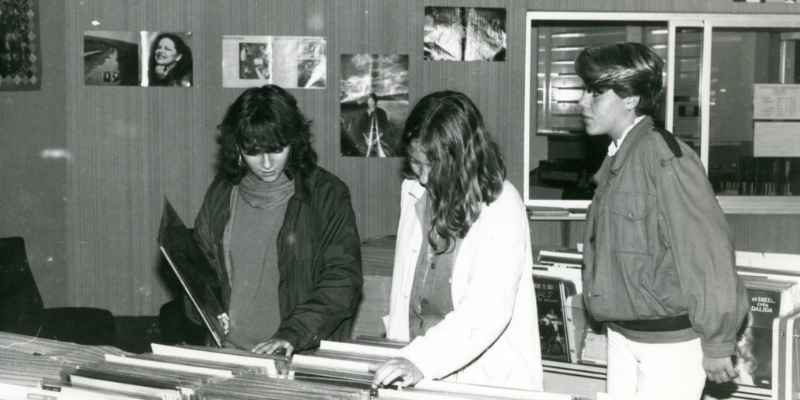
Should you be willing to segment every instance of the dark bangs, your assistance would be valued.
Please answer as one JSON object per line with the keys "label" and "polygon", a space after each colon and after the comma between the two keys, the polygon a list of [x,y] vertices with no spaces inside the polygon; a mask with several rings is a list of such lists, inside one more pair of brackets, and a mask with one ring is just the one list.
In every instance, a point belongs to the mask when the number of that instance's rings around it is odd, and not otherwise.
{"label": "dark bangs", "polygon": [[316,168],[317,156],[311,145],[311,121],[306,118],[299,109],[293,96],[280,87],[273,85],[266,85],[261,87],[248,89],[230,106],[218,128],[220,134],[217,139],[219,147],[217,168],[230,184],[237,184],[247,172],[247,168],[241,160],[241,153],[252,155],[267,153],[278,153],[290,145],[289,160],[285,170],[286,176],[293,180],[296,173],[307,175]]}
{"label": "dark bangs", "polygon": [[233,135],[237,146],[244,153],[248,155],[256,155],[264,153],[276,153],[280,152],[287,146],[291,144],[289,139],[282,133],[287,131],[275,126],[275,123],[262,115],[258,116],[254,116],[246,123],[238,123]]}

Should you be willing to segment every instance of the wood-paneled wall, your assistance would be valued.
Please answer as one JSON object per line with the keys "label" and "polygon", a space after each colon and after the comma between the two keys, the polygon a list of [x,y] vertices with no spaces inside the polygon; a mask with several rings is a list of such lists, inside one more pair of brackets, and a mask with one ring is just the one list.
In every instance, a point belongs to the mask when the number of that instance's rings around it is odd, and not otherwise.
{"label": "wood-paneled wall", "polygon": [[[447,88],[460,90],[471,96],[487,117],[488,124],[509,156],[509,166],[521,164],[522,151],[516,142],[523,125],[519,114],[522,95],[523,53],[512,54],[504,63],[423,63],[421,46],[424,3],[413,1],[245,1],[143,1],[74,0],[67,3],[66,43],[68,49],[81,49],[85,30],[140,31],[191,31],[194,66],[194,87],[190,89],[158,88],[112,88],[84,86],[81,51],[69,51],[67,56],[69,149],[74,149],[74,159],[68,170],[68,222],[67,242],[70,303],[108,308],[116,314],[153,314],[169,297],[155,244],[155,234],[165,194],[190,226],[213,174],[215,128],[227,107],[244,90],[222,88],[221,43],[222,35],[326,36],[328,57],[328,87],[324,90],[291,90],[301,107],[314,122],[315,146],[320,156],[320,164],[342,178],[350,187],[362,237],[395,233],[399,209],[400,159],[344,158],[339,156],[339,55],[355,53],[410,55],[410,100],[412,104],[427,92]],[[480,2],[485,7],[508,7],[508,1]],[[511,167],[510,180],[521,182],[521,170]],[[525,21],[512,17],[518,32]]]}
{"label": "wood-paneled wall", "polygon": [[41,89],[37,91],[0,91],[0,237],[20,236],[25,239],[29,263],[46,306],[50,307],[67,305],[66,218],[65,214],[68,160],[66,118],[66,50],[63,39],[65,30],[64,3],[59,1],[39,1],[39,35],[41,62]]}
{"label": "wood-paneled wall", "polygon": [[[71,152],[71,161],[58,163],[55,170],[39,163],[35,155],[23,161],[32,169],[8,174],[4,172],[15,165],[17,154],[0,149],[4,174],[0,174],[0,187],[14,191],[37,190],[32,197],[47,197],[47,203],[39,206],[57,220],[52,223],[23,216],[25,197],[0,194],[0,233],[24,232],[31,249],[51,248],[62,254],[57,274],[65,304],[107,308],[117,315],[152,315],[171,298],[154,241],[165,195],[169,198],[185,222],[190,226],[213,174],[215,128],[227,107],[243,90],[222,88],[221,35],[326,36],[329,69],[326,90],[291,90],[308,116],[314,120],[314,132],[321,165],[341,177],[350,187],[362,237],[392,234],[396,229],[399,205],[400,161],[339,157],[339,55],[352,53],[409,54],[411,104],[429,92],[445,88],[462,91],[474,99],[505,154],[511,182],[522,188],[525,11],[570,11],[800,13],[799,5],[734,3],[730,0],[612,0],[596,1],[574,0],[436,0],[93,0],[40,1],[44,19],[61,20],[61,25],[44,26],[42,39],[46,66],[45,77],[58,88],[38,94],[3,94],[0,99],[11,97],[15,106],[0,109],[3,119],[0,146],[12,131],[29,129],[38,136],[25,135],[12,142],[15,150],[38,146],[44,136]],[[85,87],[83,83],[83,32],[94,30],[117,31],[191,31],[194,66],[194,88]],[[423,62],[421,45],[425,5],[499,7],[507,8],[508,56],[504,63]],[[561,244],[564,225],[558,222],[532,223],[534,242]],[[749,229],[764,231],[776,221],[755,216],[742,223]],[[780,224],[780,238],[797,237],[800,230],[795,221]],[[579,241],[580,223],[574,224],[567,237]],[[19,115],[19,121],[51,121],[18,122],[9,129],[5,121],[9,115]],[[756,237],[749,251],[772,245]],[[60,115],[43,115],[42,105]]]}

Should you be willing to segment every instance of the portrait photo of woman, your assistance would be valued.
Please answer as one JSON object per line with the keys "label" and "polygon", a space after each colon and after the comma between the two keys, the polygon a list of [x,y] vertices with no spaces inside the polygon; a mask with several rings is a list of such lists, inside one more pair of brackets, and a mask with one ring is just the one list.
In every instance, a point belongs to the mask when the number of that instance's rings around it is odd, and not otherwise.
{"label": "portrait photo of woman", "polygon": [[191,33],[172,33],[142,32],[142,52],[149,55],[142,82],[142,86],[168,86],[191,87],[192,81],[193,63],[191,49],[187,43]]}

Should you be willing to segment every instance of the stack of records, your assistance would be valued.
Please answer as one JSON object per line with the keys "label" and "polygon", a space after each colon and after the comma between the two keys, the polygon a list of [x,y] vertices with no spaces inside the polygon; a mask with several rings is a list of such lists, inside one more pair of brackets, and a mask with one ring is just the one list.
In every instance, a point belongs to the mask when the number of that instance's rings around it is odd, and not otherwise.
{"label": "stack of records", "polygon": [[581,269],[583,260],[583,254],[575,249],[568,249],[564,250],[540,250],[538,257],[538,265]]}
{"label": "stack of records", "polygon": [[98,389],[89,389],[71,386],[70,384],[62,382],[56,382],[51,384],[43,383],[36,387],[30,387],[0,383],[0,392],[3,400],[29,400],[33,399],[42,400],[174,400],[185,400],[182,398],[174,398],[154,396],[126,394]]}
{"label": "stack of records", "polygon": [[331,384],[285,379],[273,378],[261,375],[243,375],[232,379],[220,380],[211,383],[198,389],[196,399],[201,400],[231,400],[272,399],[276,400],[295,399],[312,400],[316,399],[337,400],[366,400],[370,399],[369,387],[349,387],[335,381]]}
{"label": "stack of records", "polygon": [[396,237],[392,235],[367,239],[361,242],[362,266],[362,271],[364,275],[392,276],[394,261],[394,257],[396,241]]}
{"label": "stack of records", "polygon": [[377,347],[358,344],[321,341],[319,349],[305,355],[293,355],[291,369],[294,373],[294,378],[309,381],[324,381],[335,380],[359,384],[368,390],[375,374],[368,369],[371,364],[381,364],[393,357],[399,356],[399,350],[386,347]]}
{"label": "stack of records", "polygon": [[[369,371],[369,364],[381,364],[390,358],[399,357],[400,353],[396,343],[388,342],[389,346],[373,346],[360,343],[344,343],[321,341],[319,350],[309,355],[295,355],[292,362],[292,369],[295,373],[295,379],[303,379],[326,375],[337,380],[346,379],[352,381],[352,387],[357,387],[361,383],[363,388],[368,388],[375,374]],[[517,399],[540,400],[573,400],[573,396],[522,390],[482,386],[430,380],[423,380],[413,387],[400,390],[389,388],[378,390],[378,398],[393,400],[405,399],[426,400],[474,399]],[[379,337],[370,339],[380,344]]]}
{"label": "stack of records", "polygon": [[244,350],[229,348],[216,348],[196,346],[172,346],[152,344],[153,354],[158,355],[169,356],[186,360],[192,360],[205,361],[213,363],[225,363],[233,366],[248,367],[253,367],[258,369],[259,373],[274,377],[278,375],[278,364],[289,364],[290,358],[279,355],[255,354]]}
{"label": "stack of records", "polygon": [[63,381],[70,383],[72,387],[87,391],[94,391],[129,396],[142,396],[162,400],[181,400],[195,398],[197,390],[215,382],[234,378],[240,376],[277,376],[277,362],[288,363],[288,357],[257,355],[236,349],[188,348],[153,344],[153,354],[119,356],[110,354],[105,355],[104,360],[63,368],[60,375]]}
{"label": "stack of records", "polygon": [[400,349],[408,345],[408,342],[381,337],[364,335],[360,335],[355,339],[346,343],[365,345],[365,346],[382,347]]}
{"label": "stack of records", "polygon": [[549,217],[567,217],[570,215],[570,211],[568,209],[560,207],[533,206],[528,206],[526,210],[529,219],[533,220],[538,218]]}
{"label": "stack of records", "polygon": [[0,383],[4,383],[28,387],[37,387],[43,379],[56,381],[60,379],[60,372],[63,367],[102,360],[105,354],[124,355],[128,353],[110,346],[87,346],[9,333],[0,332]]}
{"label": "stack of records", "polygon": [[228,378],[234,375],[229,371],[225,373],[209,368],[182,368],[173,366],[161,366],[152,364],[134,365],[114,362],[118,360],[97,362],[70,368],[65,368],[62,372],[63,379],[70,382],[74,387],[80,387],[89,390],[102,390],[120,394],[150,396],[165,400],[178,400],[190,398],[198,388],[216,379]]}

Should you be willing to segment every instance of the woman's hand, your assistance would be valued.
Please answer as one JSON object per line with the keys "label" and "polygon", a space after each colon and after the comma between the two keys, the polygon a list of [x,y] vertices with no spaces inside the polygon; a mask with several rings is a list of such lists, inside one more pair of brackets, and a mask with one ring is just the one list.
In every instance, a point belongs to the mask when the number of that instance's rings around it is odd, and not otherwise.
{"label": "woman's hand", "polygon": [[268,341],[260,343],[253,347],[251,351],[252,353],[261,354],[272,354],[281,349],[285,349],[285,354],[288,358],[292,355],[293,351],[293,347],[288,341],[277,339],[272,339]]}
{"label": "woman's hand", "polygon": [[419,382],[424,378],[423,374],[414,363],[404,358],[393,358],[382,364],[371,364],[369,367],[370,371],[375,371],[375,377],[372,384],[376,386],[380,385],[387,386],[398,380],[397,384],[402,387],[413,385]]}

